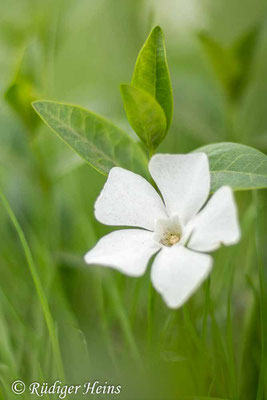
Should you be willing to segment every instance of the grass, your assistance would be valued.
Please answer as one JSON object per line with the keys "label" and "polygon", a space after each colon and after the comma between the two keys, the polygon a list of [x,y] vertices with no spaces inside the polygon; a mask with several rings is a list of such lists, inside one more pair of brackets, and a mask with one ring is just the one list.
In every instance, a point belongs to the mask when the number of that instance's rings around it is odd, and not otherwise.
{"label": "grass", "polygon": [[34,263],[32,255],[26,239],[24,234],[17,220],[15,215],[8,202],[4,194],[0,192],[0,196],[3,205],[6,210],[15,229],[19,237],[30,271],[42,309],[47,326],[48,331],[50,336],[51,344],[53,348],[55,362],[57,368],[56,368],[59,378],[64,379],[64,373],[58,340],[52,316],[50,311],[48,302],[44,291],[42,285],[38,272]]}
{"label": "grass", "polygon": [[[236,193],[243,238],[238,245],[214,252],[214,266],[211,276],[180,310],[169,310],[151,286],[149,271],[140,279],[126,277],[109,269],[86,266],[83,261],[84,253],[112,229],[98,223],[93,216],[93,205],[105,181],[104,177],[77,159],[44,124],[35,125],[21,115],[24,109],[21,105],[16,111],[0,98],[0,181],[2,190],[0,210],[0,400],[18,399],[9,389],[15,379],[53,383],[57,378],[74,385],[96,380],[122,385],[122,393],[113,398],[145,400],[217,400],[265,400],[267,395],[267,329],[266,219],[266,192]],[[118,83],[129,80],[136,55],[147,32],[148,11],[142,1],[118,0],[115,5],[108,0],[77,3],[56,1],[58,15],[54,16],[54,2],[11,1],[11,5],[3,5],[3,17],[0,21],[0,86],[3,93],[12,81],[22,47],[30,48],[33,40],[37,57],[31,58],[23,77],[34,96],[80,104],[108,117],[129,131],[119,95]],[[171,11],[162,12],[155,1],[154,18],[164,29],[175,97],[174,120],[169,135],[158,151],[176,153],[189,151],[213,141],[234,140],[266,151],[266,119],[262,104],[266,104],[266,37],[262,23],[265,14],[261,10],[259,19],[253,17],[250,7],[237,2],[243,11],[242,16],[227,3],[216,12],[207,5],[202,10],[210,34],[226,43],[234,43],[236,36],[227,28],[230,18],[232,27],[239,26],[245,36],[250,18],[261,34],[254,52],[249,53],[254,66],[240,95],[232,107],[202,50],[198,46],[193,27],[184,32],[184,39],[172,24]],[[28,93],[22,91],[25,101],[30,103]],[[259,1],[255,7],[259,11],[263,2]],[[85,396],[66,396],[75,400]],[[26,400],[30,397],[25,394],[19,397]]]}

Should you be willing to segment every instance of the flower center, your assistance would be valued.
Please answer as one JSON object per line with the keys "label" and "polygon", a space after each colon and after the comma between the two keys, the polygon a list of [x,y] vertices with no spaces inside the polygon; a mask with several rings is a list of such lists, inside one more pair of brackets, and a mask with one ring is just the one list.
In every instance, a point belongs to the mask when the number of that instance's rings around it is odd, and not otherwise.
{"label": "flower center", "polygon": [[184,230],[178,216],[171,216],[170,218],[162,219],[157,220],[155,226],[155,234],[154,238],[156,242],[160,243],[162,245],[169,247],[176,245],[180,241],[182,245],[184,234]]}
{"label": "flower center", "polygon": [[161,243],[166,246],[172,246],[180,241],[181,236],[180,233],[170,233],[168,232],[162,235],[164,236],[161,239]]}

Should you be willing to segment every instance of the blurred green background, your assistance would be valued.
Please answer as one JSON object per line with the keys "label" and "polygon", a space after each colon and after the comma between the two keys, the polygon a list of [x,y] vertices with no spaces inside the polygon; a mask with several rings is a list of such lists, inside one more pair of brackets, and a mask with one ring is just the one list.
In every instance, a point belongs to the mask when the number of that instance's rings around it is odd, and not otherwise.
{"label": "blurred green background", "polygon": [[[259,400],[267,398],[266,233],[266,196],[262,191],[237,193],[243,237],[239,245],[217,251],[212,275],[183,308],[176,311],[168,310],[159,295],[150,291],[149,272],[141,279],[124,277],[117,272],[95,267],[85,267],[82,256],[101,236],[112,230],[98,223],[93,216],[93,204],[105,181],[104,177],[87,165],[61,142],[39,119],[30,106],[34,99],[50,99],[78,104],[109,118],[133,136],[133,132],[127,122],[119,92],[119,83],[130,81],[137,55],[152,26],[159,24],[164,31],[170,72],[174,91],[174,117],[170,131],[158,152],[185,153],[205,144],[221,141],[233,141],[249,145],[267,152],[267,5],[266,0],[50,0],[0,0],[0,186],[6,195],[28,241],[52,314],[66,376],[59,376],[57,356],[53,350],[40,303],[19,238],[2,203],[0,209],[0,399],[16,399],[9,386],[16,379],[54,383],[57,378],[76,384],[95,380],[122,385],[122,393],[113,398],[130,399],[222,399]],[[153,313],[148,315],[149,296],[153,296]],[[19,398],[28,399],[27,393]],[[66,396],[75,400],[79,396]]]}

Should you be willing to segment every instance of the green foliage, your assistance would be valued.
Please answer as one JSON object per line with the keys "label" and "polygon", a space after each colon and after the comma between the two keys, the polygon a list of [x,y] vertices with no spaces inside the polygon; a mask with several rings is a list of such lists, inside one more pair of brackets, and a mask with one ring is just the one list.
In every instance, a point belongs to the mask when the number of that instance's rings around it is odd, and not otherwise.
{"label": "green foliage", "polygon": [[238,61],[239,65],[239,73],[235,80],[232,83],[232,96],[235,98],[240,98],[249,80],[254,59],[255,50],[257,45],[260,31],[261,25],[255,27],[244,34],[234,43],[232,47],[232,51]]}
{"label": "green foliage", "polygon": [[247,32],[235,41],[233,45],[229,47],[225,47],[215,40],[206,32],[200,32],[198,35],[199,40],[208,59],[209,59],[214,71],[215,75],[222,85],[228,97],[233,100],[239,99],[247,83],[257,41],[259,32],[259,26],[257,26]]}
{"label": "green foliage", "polygon": [[21,78],[11,84],[6,91],[5,95],[5,99],[22,120],[31,133],[33,132],[40,122],[37,117],[34,113],[31,107],[31,103],[38,98],[34,92],[33,84],[25,79]]}
{"label": "green foliage", "polygon": [[242,190],[249,190],[254,189],[267,188],[267,156],[254,148],[240,144],[226,142],[207,145],[196,150],[204,152],[208,155],[210,164],[211,176],[211,191],[213,192],[223,185],[230,185],[235,191]]}
{"label": "green foliage", "polygon": [[110,169],[115,166],[123,167],[127,169],[132,170],[144,175],[146,174],[146,169],[147,159],[141,147],[135,142],[124,132],[105,119],[91,112],[76,106],[48,101],[38,101],[33,103],[33,107],[48,126],[53,129],[56,134],[94,168],[102,174],[107,175]]}
{"label": "green foliage", "polygon": [[[85,266],[82,256],[112,229],[97,222],[93,214],[94,202],[103,187],[106,177],[87,165],[49,131],[34,110],[30,109],[32,118],[41,123],[31,142],[24,139],[25,122],[21,114],[13,115],[0,95],[0,184],[19,223],[20,238],[0,200],[0,399],[9,400],[36,398],[27,392],[20,396],[12,395],[11,382],[17,379],[52,383],[59,378],[57,351],[50,338],[57,335],[67,384],[98,380],[123,386],[121,395],[108,395],[107,399],[186,400],[265,400],[267,392],[267,302],[266,244],[267,190],[235,192],[243,238],[238,245],[222,248],[212,254],[214,265],[210,277],[182,309],[172,311],[167,308],[159,295],[149,288],[150,270],[140,279],[131,278],[106,268]],[[15,81],[14,71],[18,69],[18,50],[28,47],[30,37],[41,43],[41,56],[30,62],[24,75],[34,96],[44,87],[47,98],[93,105],[120,122],[124,117],[119,94],[114,89],[123,76],[127,78],[148,23],[147,11],[151,11],[151,18],[166,27],[176,105],[171,134],[166,137],[160,151],[168,153],[186,153],[200,146],[227,140],[254,146],[263,152],[267,151],[267,74],[266,0],[237,0],[194,2],[203,17],[192,25],[187,23],[186,18],[196,14],[194,6],[187,17],[184,12],[184,2],[174,2],[176,7],[169,7],[169,2],[153,2],[153,11],[144,0],[58,1],[9,0],[1,3],[0,34],[0,85],[2,93]],[[238,72],[225,91],[231,100],[230,107],[219,86],[213,84],[212,70],[203,70],[204,47],[197,49],[193,31],[198,23],[210,32],[210,36],[238,61]],[[21,232],[27,241],[44,293],[39,297],[20,243]],[[48,303],[55,331],[50,335],[42,310],[41,297]],[[141,151],[140,164],[148,162]],[[69,393],[65,400],[77,399]],[[178,23],[182,16],[186,25]],[[125,159],[130,155],[124,149]],[[53,398],[47,394],[44,400]]]}
{"label": "green foliage", "polygon": [[38,59],[39,55],[37,43],[31,43],[25,50],[21,59],[18,64],[16,73],[14,77],[5,92],[5,99],[10,106],[22,120],[27,129],[30,134],[33,134],[40,122],[40,120],[32,108],[31,103],[37,99],[39,94],[39,87],[38,76],[36,76],[36,72],[38,65]]}
{"label": "green foliage", "polygon": [[141,89],[125,84],[121,86],[121,91],[128,120],[135,131],[142,141],[144,142],[148,149],[155,150],[163,139],[166,132],[166,119],[163,110],[154,98],[149,94]]}
{"label": "green foliage", "polygon": [[167,123],[166,129],[168,129],[171,122],[173,110],[173,105],[172,90],[169,72],[167,62],[166,52],[163,33],[160,27],[158,26],[153,29],[141,50],[138,56],[135,67],[131,84],[136,87],[142,89],[155,98],[164,111]]}
{"label": "green foliage", "polygon": [[163,33],[160,27],[157,26],[153,29],[141,50],[138,56],[132,80],[131,85],[122,85],[122,94],[125,110],[130,124],[140,138],[145,144],[152,151],[159,145],[166,135],[172,119],[173,105],[172,91],[166,55]]}
{"label": "green foliage", "polygon": [[208,57],[216,75],[218,79],[229,94],[231,87],[232,83],[238,75],[239,71],[239,67],[237,62],[234,56],[230,50],[225,48],[212,38],[205,32],[201,32],[198,36],[199,39],[207,56]]}

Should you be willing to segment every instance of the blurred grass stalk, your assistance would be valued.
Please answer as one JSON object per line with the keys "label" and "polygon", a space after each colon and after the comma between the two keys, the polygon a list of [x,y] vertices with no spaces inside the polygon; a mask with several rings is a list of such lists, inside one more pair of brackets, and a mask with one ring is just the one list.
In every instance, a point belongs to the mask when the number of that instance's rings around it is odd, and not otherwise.
{"label": "blurred grass stalk", "polygon": [[53,319],[51,314],[46,296],[36,267],[29,247],[27,241],[19,223],[8,201],[0,189],[0,197],[5,208],[16,231],[18,235],[23,249],[25,254],[30,271],[38,296],[43,312],[47,327],[50,337],[54,354],[57,371],[59,378],[64,380],[64,371],[58,339]]}

